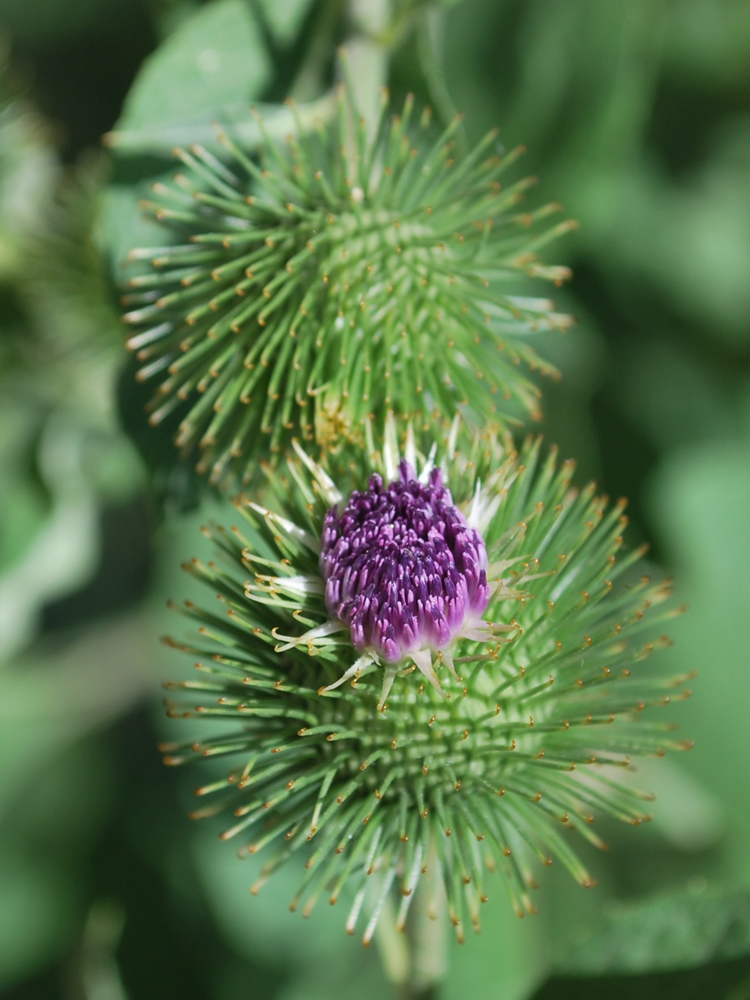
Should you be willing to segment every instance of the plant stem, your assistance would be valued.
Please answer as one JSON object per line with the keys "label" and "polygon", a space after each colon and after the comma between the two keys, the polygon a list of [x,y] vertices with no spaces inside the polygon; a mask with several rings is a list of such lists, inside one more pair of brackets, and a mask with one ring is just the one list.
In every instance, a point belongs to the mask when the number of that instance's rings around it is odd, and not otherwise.
{"label": "plant stem", "polygon": [[376,930],[376,941],[385,973],[395,987],[398,1000],[436,1000],[439,986],[445,975],[447,966],[447,944],[446,940],[447,910],[443,885],[437,875],[437,867],[430,858],[426,875],[418,887],[410,912],[405,935],[397,931],[395,908],[391,899],[387,901]]}
{"label": "plant stem", "polygon": [[367,122],[373,126],[378,120],[382,88],[387,84],[390,49],[387,39],[390,22],[390,0],[350,0],[349,13],[353,34],[345,46],[349,63],[351,80],[355,103]]}
{"label": "plant stem", "polygon": [[333,41],[339,20],[347,0],[327,0],[319,9],[306,51],[290,89],[289,96],[299,103],[309,102],[320,96],[325,86],[325,76],[327,67],[332,55],[334,46]]}
{"label": "plant stem", "polygon": [[[458,115],[458,111],[452,99],[447,86],[442,66],[445,37],[445,29],[446,11],[437,7],[429,7],[422,11],[417,26],[416,37],[419,62],[431,100],[444,126],[448,125]],[[463,152],[467,152],[467,137],[462,123],[456,133],[456,138]]]}
{"label": "plant stem", "polygon": [[428,856],[428,869],[424,877],[425,881],[417,890],[407,927],[411,958],[410,978],[411,997],[426,1000],[436,995],[436,990],[447,970],[447,909],[444,886],[438,875],[438,867],[432,850]]}

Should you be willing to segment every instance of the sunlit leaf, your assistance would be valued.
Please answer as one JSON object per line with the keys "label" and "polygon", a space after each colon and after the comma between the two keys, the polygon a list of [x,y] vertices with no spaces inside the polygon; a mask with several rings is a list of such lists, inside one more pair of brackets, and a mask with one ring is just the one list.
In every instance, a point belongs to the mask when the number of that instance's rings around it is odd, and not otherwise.
{"label": "sunlit leaf", "polygon": [[259,29],[252,16],[249,5],[240,0],[219,0],[200,9],[180,26],[144,64],[128,96],[118,128],[131,130],[157,124],[165,126],[176,120],[212,121],[224,106],[246,102],[258,96],[269,79],[271,68]]}

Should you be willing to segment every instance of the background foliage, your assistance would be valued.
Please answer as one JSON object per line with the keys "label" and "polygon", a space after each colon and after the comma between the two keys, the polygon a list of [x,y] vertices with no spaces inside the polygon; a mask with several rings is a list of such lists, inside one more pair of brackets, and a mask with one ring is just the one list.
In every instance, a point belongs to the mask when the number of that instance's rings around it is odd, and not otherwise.
{"label": "background foliage", "polygon": [[[163,768],[154,745],[168,730],[158,706],[158,685],[177,665],[154,641],[166,629],[165,597],[191,595],[179,561],[204,549],[197,526],[222,504],[209,496],[195,509],[202,486],[177,466],[169,438],[146,428],[118,324],[113,284],[127,248],[159,232],[134,209],[146,183],[170,171],[169,149],[207,131],[220,109],[224,121],[243,120],[248,101],[272,104],[293,89],[301,101],[317,97],[342,27],[343,3],[323,0],[0,0],[6,50],[0,101],[0,995],[18,1000],[236,1000],[247,995],[293,1000],[341,995],[389,996],[375,957],[341,933],[339,913],[320,912],[308,923],[286,912],[298,873],[283,871],[260,899],[249,897],[253,861],[239,862],[208,826],[187,824],[191,787]],[[544,433],[611,494],[631,497],[632,541],[649,540],[656,571],[671,571],[692,611],[672,627],[674,671],[699,670],[694,699],[674,712],[697,746],[691,755],[642,766],[642,777],[658,794],[654,823],[638,830],[606,829],[612,852],[589,860],[600,880],[596,892],[584,893],[560,871],[550,871],[537,918],[520,922],[497,890],[484,913],[485,930],[453,954],[445,998],[711,997],[744,1000],[750,995],[750,797],[745,730],[750,691],[750,640],[746,626],[750,537],[750,6],[743,0],[466,0],[459,4],[400,3],[404,30],[395,40],[390,83],[398,99],[411,89],[445,115],[460,107],[471,142],[497,123],[505,146],[527,144],[526,169],[540,176],[542,199],[558,199],[582,227],[558,252],[576,271],[558,304],[579,318],[570,334],[549,334],[542,350],[566,375],[560,383],[545,383]],[[107,160],[99,137],[115,129]]]}

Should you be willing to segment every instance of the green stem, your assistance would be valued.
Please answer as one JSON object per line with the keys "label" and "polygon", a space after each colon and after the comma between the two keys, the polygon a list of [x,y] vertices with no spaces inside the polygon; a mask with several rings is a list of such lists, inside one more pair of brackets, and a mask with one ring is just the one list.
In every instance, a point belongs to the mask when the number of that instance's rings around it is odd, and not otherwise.
{"label": "green stem", "polygon": [[289,96],[298,103],[304,103],[319,97],[324,87],[325,73],[334,49],[334,39],[337,27],[347,0],[327,0],[319,9],[304,56],[290,89]]}
{"label": "green stem", "polygon": [[376,941],[386,976],[394,986],[398,1000],[436,1000],[440,985],[447,970],[447,911],[444,889],[437,875],[437,866],[430,856],[426,874],[420,882],[410,911],[405,935],[396,930],[396,914],[392,899],[387,901],[376,930]]}
{"label": "green stem", "polygon": [[[435,7],[428,7],[422,13],[416,29],[418,58],[430,98],[445,127],[459,114],[453,101],[447,86],[442,65],[444,48],[446,11]],[[457,131],[456,138],[465,154],[468,145],[463,123]]]}
{"label": "green stem", "polygon": [[390,51],[387,39],[390,24],[391,0],[349,0],[349,15],[354,33],[345,46],[349,65],[355,104],[368,123],[375,123],[378,119],[382,88],[387,85]]}
{"label": "green stem", "polygon": [[395,986],[399,997],[408,995],[401,992],[408,987],[410,975],[410,962],[409,943],[406,937],[396,929],[396,911],[392,898],[388,897],[375,932],[375,939],[381,961],[386,978]]}
{"label": "green stem", "polygon": [[436,996],[436,990],[446,975],[448,943],[446,939],[448,926],[447,909],[444,886],[439,876],[436,860],[431,854],[428,860],[428,870],[424,877],[426,883],[419,886],[413,903],[407,928],[411,957],[409,998],[424,1000]]}

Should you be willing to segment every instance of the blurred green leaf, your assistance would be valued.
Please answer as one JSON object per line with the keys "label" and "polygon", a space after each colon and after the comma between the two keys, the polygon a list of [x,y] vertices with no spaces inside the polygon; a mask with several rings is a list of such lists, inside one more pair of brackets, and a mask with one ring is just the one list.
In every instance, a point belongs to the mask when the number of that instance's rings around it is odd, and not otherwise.
{"label": "blurred green leaf", "polygon": [[205,828],[197,829],[194,836],[193,849],[204,892],[227,941],[238,954],[256,962],[271,963],[292,977],[291,988],[283,993],[284,1000],[318,1000],[341,993],[354,978],[370,985],[362,991],[362,998],[387,1000],[391,992],[386,988],[374,952],[363,952],[360,938],[351,938],[345,933],[346,903],[331,909],[326,898],[320,901],[312,919],[306,921],[299,912],[291,914],[289,907],[304,873],[302,865],[291,864],[282,867],[256,897],[250,894],[250,887],[258,878],[264,860],[251,857],[240,861],[232,845],[220,842]]}
{"label": "blurred green leaf", "polygon": [[558,971],[535,996],[534,1000],[647,1000],[744,1000],[750,996],[750,892],[707,889],[704,880],[698,880],[689,891],[612,908],[600,929],[584,943],[569,950],[558,966]]}
{"label": "blurred green leaf", "polygon": [[345,911],[343,907],[330,908],[326,900],[322,900],[313,920],[305,921],[299,913],[290,913],[289,904],[295,895],[303,874],[302,865],[285,865],[256,897],[250,894],[250,887],[258,878],[264,860],[251,857],[239,861],[235,845],[219,842],[216,830],[210,831],[204,826],[196,831],[194,842],[195,856],[209,902],[227,938],[238,952],[256,958],[263,955],[279,963],[292,963],[299,968],[325,964],[336,956],[361,957],[361,943],[350,938],[344,932]]}
{"label": "blurred green leaf", "polygon": [[600,257],[600,264],[611,272],[613,282],[622,283],[624,268],[658,287],[670,309],[730,343],[747,342],[750,332],[747,317],[750,312],[750,284],[747,280],[747,262],[750,257],[750,116],[738,117],[725,127],[724,133],[713,145],[711,158],[677,185],[649,158],[633,164],[611,177],[618,190],[612,190],[607,212],[601,215],[602,237],[608,241],[608,250]]}
{"label": "blurred green leaf", "polygon": [[148,619],[142,614],[135,613],[90,628],[58,649],[59,636],[53,644],[42,645],[5,668],[0,676],[2,695],[0,699],[0,757],[5,761],[0,771],[0,812],[4,811],[13,800],[34,778],[35,772],[57,759],[64,749],[94,729],[116,718],[139,699],[154,691],[155,681],[151,652],[153,635]]}
{"label": "blurred green leaf", "polygon": [[689,612],[669,625],[676,645],[663,655],[671,658],[676,671],[698,669],[699,675],[693,683],[694,696],[674,713],[684,733],[697,741],[694,751],[680,760],[723,801],[728,825],[727,849],[723,859],[723,871],[735,878],[750,878],[750,859],[745,846],[750,838],[750,785],[747,780],[747,707],[750,702],[750,634],[747,628],[747,583],[750,560],[750,533],[747,528],[750,505],[750,447],[744,443],[719,442],[685,447],[672,453],[655,476],[650,492],[650,505],[660,534],[680,582],[679,594],[689,602]]}
{"label": "blurred green leaf", "polygon": [[74,875],[61,864],[48,858],[43,860],[34,854],[17,849],[9,850],[0,852],[0,989],[8,988],[35,972],[45,964],[61,955],[70,939],[73,919],[77,914],[79,900]]}
{"label": "blurred green leaf", "polygon": [[723,383],[715,369],[704,364],[679,337],[668,339],[644,338],[639,341],[637,350],[631,350],[624,356],[619,378],[614,388],[619,404],[633,422],[661,453],[692,442],[732,437],[736,430],[736,422],[732,413],[734,398]]}
{"label": "blurred green leaf", "polygon": [[707,1000],[747,1000],[750,996],[750,962],[747,958],[707,965],[693,969],[643,975],[610,975],[599,977],[570,977],[564,976],[551,978],[540,991],[534,995],[533,1000]]}
{"label": "blurred green leaf", "polygon": [[450,930],[448,973],[440,995],[445,1000],[500,1000],[525,1000],[547,970],[548,950],[545,938],[545,926],[538,917],[520,920],[511,906],[502,875],[496,874],[486,878],[486,890],[491,897],[481,911],[482,930],[480,934],[468,933],[464,945],[459,945]]}
{"label": "blurred green leaf", "polygon": [[293,42],[299,31],[313,4],[314,0],[256,0],[271,31],[275,42],[282,47],[288,46]]}
{"label": "blurred green leaf", "polygon": [[712,793],[710,787],[697,780],[684,765],[684,758],[647,758],[639,759],[633,770],[632,784],[640,788],[647,789],[655,795],[656,799],[653,809],[653,831],[661,835],[673,846],[684,851],[700,851],[713,847],[725,831],[726,817],[722,801]]}
{"label": "blurred green leaf", "polygon": [[548,443],[558,445],[562,458],[575,458],[579,481],[587,481],[600,475],[599,443],[590,416],[591,399],[600,390],[606,363],[606,345],[593,316],[581,311],[580,304],[568,293],[557,302],[562,310],[576,315],[577,321],[573,329],[564,333],[556,331],[539,332],[539,349],[550,362],[564,374],[559,381],[545,379],[541,386],[543,393],[541,404],[543,418],[539,429]]}
{"label": "blurred green leaf", "polygon": [[736,85],[746,83],[750,76],[750,6],[743,0],[682,0],[672,6],[669,31],[665,37],[665,61],[680,74],[708,87]]}
{"label": "blurred green leaf", "polygon": [[[102,212],[98,236],[101,246],[109,252],[111,269],[118,281],[124,281],[134,266],[128,262],[128,253],[132,248],[161,245],[165,238],[165,230],[153,216],[142,211],[138,202],[149,194],[149,187],[146,182],[131,184],[112,184],[104,192],[102,198]],[[151,183],[158,181],[161,175],[153,175],[150,179]]]}
{"label": "blurred green leaf", "polygon": [[54,768],[42,767],[26,785],[19,785],[11,798],[4,797],[0,805],[0,829],[3,842],[21,844],[26,848],[44,850],[53,835],[56,848],[56,859],[65,861],[69,864],[86,863],[93,843],[99,834],[113,800],[116,781],[115,766],[106,746],[98,734],[87,734],[57,749]]}
{"label": "blurred green leaf", "polygon": [[692,967],[728,959],[750,955],[750,892],[746,890],[730,892],[705,888],[705,883],[699,883],[695,890],[618,907],[598,933],[583,945],[571,950],[565,958],[564,971],[577,974],[636,973]]}
{"label": "blurred green leaf", "polygon": [[[0,482],[0,663],[15,654],[34,637],[42,607],[81,588],[95,571],[100,555],[100,509],[103,501],[127,499],[143,486],[143,471],[133,445],[111,426],[91,395],[102,394],[102,409],[110,407],[111,370],[97,362],[90,371],[80,362],[69,375],[66,391],[74,399],[61,401],[33,398],[39,387],[27,372],[24,379],[26,392],[7,392],[0,412],[5,428],[14,430],[17,440],[0,439],[0,459],[5,474]],[[54,381],[50,364],[46,374]]]}
{"label": "blurred green leaf", "polygon": [[261,33],[247,4],[240,0],[215,0],[192,15],[145,61],[128,95],[118,128],[132,130],[155,125],[166,126],[176,121],[188,121],[194,124],[206,123],[217,117],[225,106],[245,103],[258,96],[270,78],[271,65],[265,50]]}
{"label": "blurred green leaf", "polygon": [[544,163],[544,184],[550,184],[553,174],[562,171],[569,182],[555,188],[555,196],[571,200],[570,186],[589,185],[596,177],[593,169],[610,160],[618,161],[634,145],[647,120],[657,66],[666,0],[612,0],[604,5],[597,0],[580,0],[565,4],[550,0],[531,0],[525,3],[491,0],[474,0],[448,12],[447,82],[473,133],[501,124],[504,143],[527,143],[535,163]]}
{"label": "blurred green leaf", "polygon": [[[53,146],[51,130],[25,96],[17,92],[7,60],[5,40],[0,35],[0,277],[6,280],[14,277],[23,270],[23,246],[30,230],[37,230],[42,224],[60,169],[57,153]],[[0,26],[4,20],[0,10]]]}
{"label": "blurred green leaf", "polygon": [[43,223],[28,234],[24,248],[24,268],[19,280],[31,318],[51,355],[49,361],[68,362],[71,369],[79,368],[87,375],[93,361],[119,354],[122,337],[117,309],[112,299],[103,252],[97,242],[102,211],[101,197],[109,166],[103,154],[89,156],[61,177],[45,208]]}
{"label": "blurred green leaf", "polygon": [[[57,742],[54,748],[54,767],[47,766],[51,756],[35,760],[36,767],[29,772],[24,743],[15,740],[13,767],[5,766],[5,774],[14,769],[25,771],[25,778],[8,797],[9,788],[0,780],[0,989],[34,973],[67,951],[78,930],[86,888],[82,870],[88,867],[90,851],[109,806],[112,777],[110,762],[99,741],[87,740],[66,747]],[[54,728],[47,719],[47,730]]]}
{"label": "blurred green leaf", "polygon": [[39,526],[33,541],[27,544],[22,558],[6,570],[0,578],[0,661],[18,651],[32,636],[36,628],[36,619],[45,603],[80,586],[93,572],[99,552],[99,535],[95,499],[82,469],[81,433],[58,422],[49,422],[42,441],[40,461],[45,483],[52,498],[52,509],[43,526]]}
{"label": "blurred green leaf", "polygon": [[2,522],[0,526],[0,578],[7,568],[20,560],[43,523],[48,513],[47,505],[41,492],[21,474],[8,463],[5,467],[6,472],[5,479],[0,490],[0,508],[2,512]]}
{"label": "blurred green leaf", "polygon": [[[200,143],[217,152],[221,152],[214,120],[230,130],[234,139],[248,149],[256,148],[263,142],[263,133],[255,119],[250,116],[247,102],[223,105],[210,116],[203,112],[164,124],[149,125],[133,128],[118,128],[104,136],[104,141],[116,154],[170,158],[175,147]],[[284,137],[296,129],[299,120],[305,128],[311,127],[319,118],[328,119],[335,110],[335,97],[330,93],[310,102],[298,105],[296,117],[286,105],[256,103],[256,107],[263,120],[265,131],[274,137]],[[156,179],[152,165],[150,180]]]}

